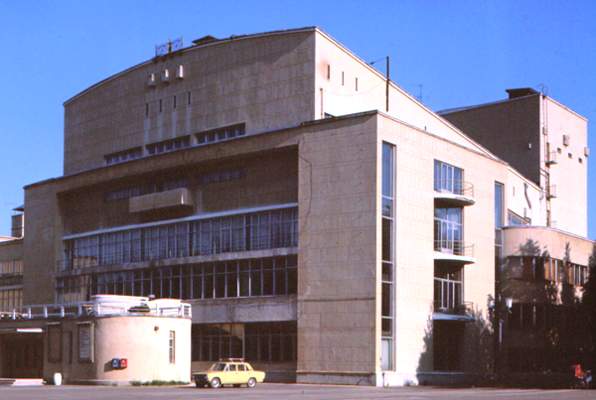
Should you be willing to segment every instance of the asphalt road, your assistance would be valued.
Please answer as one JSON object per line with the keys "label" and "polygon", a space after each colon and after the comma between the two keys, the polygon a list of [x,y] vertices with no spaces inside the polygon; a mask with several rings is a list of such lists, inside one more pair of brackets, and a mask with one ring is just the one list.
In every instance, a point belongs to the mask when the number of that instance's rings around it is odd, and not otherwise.
{"label": "asphalt road", "polygon": [[383,388],[321,385],[279,384],[261,384],[256,389],[240,388],[206,389],[197,389],[193,387],[140,387],[52,386],[20,387],[0,386],[0,400],[93,400],[104,399],[117,400],[140,399],[144,400],[161,399],[173,400],[180,399],[229,399],[236,398],[246,400],[271,399],[292,400],[345,400],[406,399],[418,400],[435,399],[522,399],[526,400],[539,399],[543,400],[556,399],[575,400],[596,398],[596,390],[546,390],[477,388],[455,389],[421,387],[399,388]]}

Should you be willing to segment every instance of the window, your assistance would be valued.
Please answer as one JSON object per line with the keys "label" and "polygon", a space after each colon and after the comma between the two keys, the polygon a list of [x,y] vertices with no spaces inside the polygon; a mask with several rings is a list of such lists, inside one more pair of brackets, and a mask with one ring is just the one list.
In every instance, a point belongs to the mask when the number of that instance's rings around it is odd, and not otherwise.
{"label": "window", "polygon": [[130,149],[119,152],[109,154],[104,156],[105,161],[107,165],[110,165],[136,159],[141,158],[143,154],[143,150],[142,147],[138,147]]}
{"label": "window", "polygon": [[0,288],[0,311],[8,312],[12,312],[14,310],[20,311],[22,307],[22,288],[10,289],[4,289]]}
{"label": "window", "polygon": [[175,331],[169,331],[169,363],[171,364],[175,364],[176,358],[175,359],[176,347],[176,340]]}
{"label": "window", "polygon": [[495,206],[495,229],[500,229],[503,227],[504,219],[504,184],[497,182],[495,182],[494,202]]}
{"label": "window", "polygon": [[278,322],[256,323],[245,324],[245,357],[248,361],[279,362],[295,361],[297,352],[296,339],[296,321]]}
{"label": "window", "polygon": [[187,104],[190,105],[191,103],[191,92],[189,92],[191,91],[187,92]]}
{"label": "window", "polygon": [[455,193],[453,194],[464,195],[463,173],[463,169],[454,166],[441,161],[435,160],[434,163],[434,190],[440,192]]}
{"label": "window", "polygon": [[242,123],[206,131],[200,132],[196,134],[198,145],[205,144],[217,142],[238,137],[245,135],[245,125],[246,124]]}
{"label": "window", "polygon": [[162,104],[162,99],[160,99],[159,102],[159,110],[160,114],[162,111],[162,107],[163,109]]}
{"label": "window", "polygon": [[244,343],[243,340],[245,329],[244,324],[193,324],[191,333],[192,361],[216,361],[222,358],[243,358]]}
{"label": "window", "polygon": [[394,294],[394,244],[395,240],[394,235],[394,220],[395,196],[394,192],[395,168],[395,146],[385,142],[382,145],[382,181],[381,200],[382,208],[381,212],[382,220],[382,230],[381,245],[382,249],[381,282],[381,329],[382,333],[381,344],[381,362],[382,368],[388,370],[393,368],[393,348]]}
{"label": "window", "polygon": [[464,255],[465,250],[463,244],[463,227],[462,208],[435,208],[435,219],[434,229],[435,245],[434,249],[437,251],[459,255]]}
{"label": "window", "polygon": [[331,76],[331,67],[329,63],[327,66],[327,80],[330,80]]}
{"label": "window", "polygon": [[[166,297],[185,299],[201,299],[224,298],[255,297],[270,295],[282,296],[297,294],[297,255],[290,255],[281,257],[198,264],[115,272],[105,272],[73,277],[57,277],[57,295],[59,300],[82,301],[89,295],[102,294],[145,296],[154,295],[159,298]],[[83,279],[76,282],[72,279]]]}
{"label": "window", "polygon": [[344,86],[345,84],[345,73],[346,72],[342,71],[341,78],[341,85]]}
{"label": "window", "polygon": [[167,140],[160,142],[146,145],[147,150],[150,155],[160,154],[177,150],[190,147],[190,136],[185,136],[177,138]]}
{"label": "window", "polygon": [[438,311],[452,313],[460,313],[463,302],[463,270],[461,266],[435,265],[434,278],[434,305],[435,311]]}
{"label": "window", "polygon": [[275,248],[296,247],[298,238],[297,208],[288,208],[259,212],[192,221],[186,221],[154,226],[95,234],[65,241],[65,259],[63,265],[64,269],[76,269],[102,265],[110,265],[151,260],[203,255],[211,255],[223,253]]}
{"label": "window", "polygon": [[358,91],[358,79],[356,76],[355,81],[355,91]]}
{"label": "window", "polygon": [[149,103],[145,103],[145,117],[148,117],[149,115]]}
{"label": "window", "polygon": [[23,264],[22,260],[11,260],[9,261],[0,261],[0,276],[7,275],[23,275]]}
{"label": "window", "polygon": [[530,225],[530,220],[527,218],[522,217],[510,210],[508,210],[508,225],[511,226],[521,226]]}
{"label": "window", "polygon": [[175,94],[173,97],[173,109],[176,109],[177,107],[177,98]]}

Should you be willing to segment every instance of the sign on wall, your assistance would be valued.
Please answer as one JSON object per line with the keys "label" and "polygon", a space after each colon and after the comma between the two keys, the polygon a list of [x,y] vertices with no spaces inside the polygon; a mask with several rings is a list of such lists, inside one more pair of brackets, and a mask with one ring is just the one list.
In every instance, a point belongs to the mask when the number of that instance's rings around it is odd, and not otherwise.
{"label": "sign on wall", "polygon": [[78,325],[78,333],[79,355],[79,361],[84,362],[93,362],[93,330],[92,332],[93,324],[88,323]]}

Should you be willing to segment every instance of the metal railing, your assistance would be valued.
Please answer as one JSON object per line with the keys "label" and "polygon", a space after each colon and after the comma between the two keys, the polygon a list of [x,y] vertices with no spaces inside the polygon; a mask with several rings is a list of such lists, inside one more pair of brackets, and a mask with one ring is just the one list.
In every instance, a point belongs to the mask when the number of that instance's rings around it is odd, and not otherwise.
{"label": "metal railing", "polygon": [[438,179],[440,180],[435,180],[434,189],[436,192],[443,193],[449,193],[463,196],[472,197],[474,196],[474,187],[472,183],[467,181],[454,179]]}
{"label": "metal railing", "polygon": [[558,155],[557,151],[550,151],[547,155],[546,164],[549,165],[557,164],[558,162]]}
{"label": "metal railing", "polygon": [[474,313],[474,302],[468,302],[464,301],[454,305],[448,306],[442,305],[440,300],[435,299],[434,304],[434,312],[439,312],[447,314],[462,315],[468,315]]}
{"label": "metal railing", "polygon": [[0,320],[26,320],[37,319],[60,318],[94,317],[115,316],[131,316],[136,315],[174,317],[189,318],[192,316],[191,305],[187,303],[182,303],[175,305],[161,306],[153,302],[125,303],[105,303],[89,301],[85,302],[57,304],[29,305],[7,312],[0,312]]}
{"label": "metal railing", "polygon": [[441,253],[454,255],[461,256],[474,257],[474,244],[468,244],[463,241],[459,240],[442,239],[438,239],[434,241],[434,250]]}
{"label": "metal railing", "polygon": [[555,185],[549,185],[547,188],[547,196],[549,199],[558,197],[557,196],[557,186]]}

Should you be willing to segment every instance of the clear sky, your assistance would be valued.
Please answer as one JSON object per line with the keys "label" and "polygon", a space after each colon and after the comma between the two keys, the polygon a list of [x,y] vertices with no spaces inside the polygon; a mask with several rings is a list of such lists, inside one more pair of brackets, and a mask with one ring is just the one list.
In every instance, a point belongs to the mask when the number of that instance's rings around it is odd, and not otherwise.
{"label": "clear sky", "polygon": [[[318,25],[365,60],[374,60],[389,55],[392,60],[392,77],[400,85],[435,110],[498,100],[505,97],[504,89],[514,87],[545,87],[549,95],[593,121],[596,115],[596,1],[397,1],[352,0],[246,1],[29,1],[0,0],[0,235],[10,233],[10,209],[23,203],[23,185],[61,175],[63,156],[63,102],[83,89],[119,71],[152,57],[155,45],[182,36],[187,46],[194,39],[209,34],[217,37]],[[589,236],[596,239],[596,135],[592,121],[589,143],[594,155],[589,158]]]}

